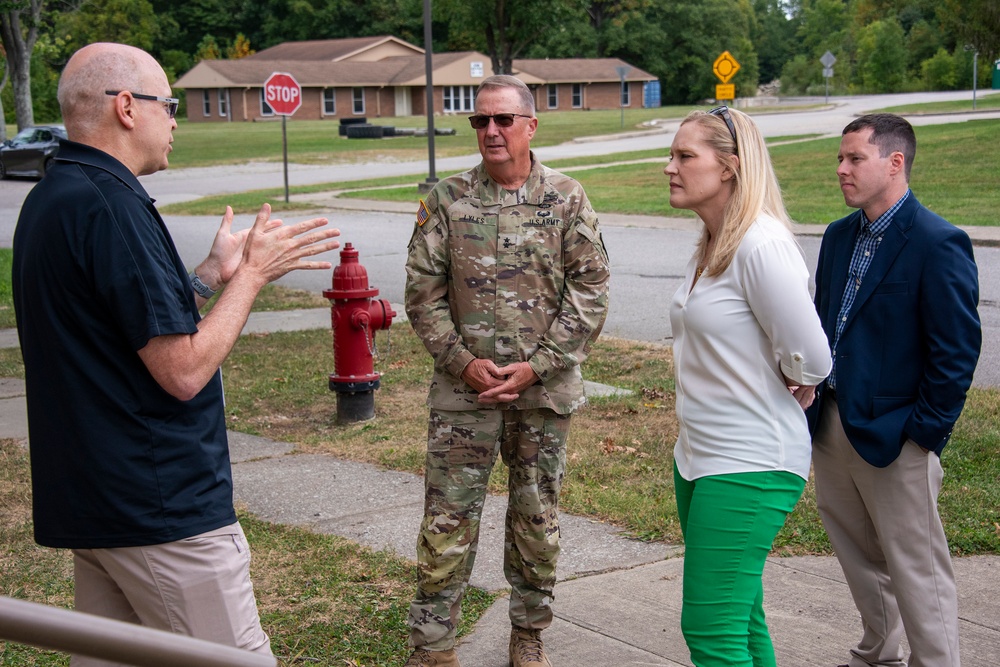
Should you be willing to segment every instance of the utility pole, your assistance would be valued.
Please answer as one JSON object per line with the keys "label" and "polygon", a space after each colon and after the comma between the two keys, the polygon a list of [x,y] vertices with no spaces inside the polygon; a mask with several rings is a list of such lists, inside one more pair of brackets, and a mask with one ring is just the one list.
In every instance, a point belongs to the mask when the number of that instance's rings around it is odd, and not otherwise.
{"label": "utility pole", "polygon": [[435,168],[435,145],[434,110],[434,93],[432,72],[433,68],[432,23],[431,0],[423,0],[424,24],[425,56],[426,102],[429,174],[427,180],[418,188],[422,192],[429,192],[438,181]]}

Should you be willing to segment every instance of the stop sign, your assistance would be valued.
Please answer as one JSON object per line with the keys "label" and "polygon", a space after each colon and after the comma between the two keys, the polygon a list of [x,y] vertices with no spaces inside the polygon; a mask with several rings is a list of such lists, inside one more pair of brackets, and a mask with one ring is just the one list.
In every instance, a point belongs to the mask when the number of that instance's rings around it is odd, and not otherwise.
{"label": "stop sign", "polygon": [[264,82],[265,101],[277,115],[293,115],[301,105],[301,87],[291,74],[275,72]]}

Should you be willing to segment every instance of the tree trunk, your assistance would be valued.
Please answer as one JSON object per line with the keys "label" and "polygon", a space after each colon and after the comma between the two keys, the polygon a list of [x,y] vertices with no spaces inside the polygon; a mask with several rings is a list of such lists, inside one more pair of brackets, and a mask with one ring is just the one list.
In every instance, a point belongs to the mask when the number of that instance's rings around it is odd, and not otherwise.
{"label": "tree trunk", "polygon": [[[16,121],[19,130],[34,125],[30,72],[31,56],[38,34],[38,26],[43,0],[29,0],[17,9],[9,9],[0,13],[0,34],[6,54],[14,94]],[[9,8],[11,3],[2,3]]]}
{"label": "tree trunk", "polygon": [[[8,138],[6,128],[5,115],[2,98],[0,98],[0,143],[4,142]],[[9,70],[8,63],[5,58],[3,68],[3,75],[1,80],[0,78],[0,91],[2,91],[6,85],[9,77]]]}

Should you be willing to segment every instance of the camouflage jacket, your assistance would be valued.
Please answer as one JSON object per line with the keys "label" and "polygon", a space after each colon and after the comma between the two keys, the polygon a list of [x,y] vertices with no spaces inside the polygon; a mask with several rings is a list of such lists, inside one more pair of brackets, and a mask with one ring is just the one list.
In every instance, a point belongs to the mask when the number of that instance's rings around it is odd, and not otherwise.
{"label": "camouflage jacket", "polygon": [[[532,154],[532,170],[526,183],[516,192],[510,193],[491,180],[482,165],[439,182],[418,210],[417,223],[409,247],[405,304],[408,319],[436,362],[427,405],[441,410],[549,408],[566,415],[584,403],[583,384],[579,366],[603,326],[608,304],[609,264],[595,213],[579,183],[540,164]],[[460,378],[465,368],[475,358],[492,359],[498,367],[527,360],[541,381],[523,391],[514,403],[484,406],[477,401],[477,392]]]}

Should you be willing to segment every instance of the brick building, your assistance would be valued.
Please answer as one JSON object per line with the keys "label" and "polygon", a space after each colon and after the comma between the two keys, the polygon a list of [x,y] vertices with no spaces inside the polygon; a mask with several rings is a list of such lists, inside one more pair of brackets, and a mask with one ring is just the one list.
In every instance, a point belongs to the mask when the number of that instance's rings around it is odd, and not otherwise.
{"label": "brick building", "polygon": [[[302,105],[292,118],[301,119],[379,118],[425,114],[426,70],[424,50],[392,36],[288,42],[238,60],[203,60],[174,83],[175,89],[184,91],[189,122],[255,121],[276,116],[264,101],[263,82],[274,72],[291,73],[302,87]],[[514,60],[512,72],[534,91],[537,110],[619,109],[619,97],[624,107],[642,107],[644,85],[656,81],[655,77],[615,58],[591,59]],[[435,113],[471,113],[474,91],[479,82],[491,73],[489,56],[473,51],[432,54],[432,72]],[[619,73],[625,71],[624,86]]]}

